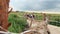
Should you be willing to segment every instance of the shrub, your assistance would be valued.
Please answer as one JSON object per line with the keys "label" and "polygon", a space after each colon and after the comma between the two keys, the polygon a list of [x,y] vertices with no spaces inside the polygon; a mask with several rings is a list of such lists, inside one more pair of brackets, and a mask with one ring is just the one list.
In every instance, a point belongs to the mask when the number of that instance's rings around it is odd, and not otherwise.
{"label": "shrub", "polygon": [[8,20],[11,24],[10,28],[9,26],[9,31],[12,32],[16,33],[21,32],[23,31],[26,25],[26,19],[22,17],[20,17],[15,14],[10,14],[8,18]]}

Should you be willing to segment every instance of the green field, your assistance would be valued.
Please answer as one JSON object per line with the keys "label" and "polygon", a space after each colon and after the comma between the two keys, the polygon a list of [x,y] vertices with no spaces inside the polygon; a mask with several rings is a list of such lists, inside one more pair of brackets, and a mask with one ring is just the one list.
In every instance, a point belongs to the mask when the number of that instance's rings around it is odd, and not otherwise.
{"label": "green field", "polygon": [[[9,31],[12,32],[16,33],[24,31],[24,30],[26,26],[26,22],[27,24],[26,19],[24,16],[25,13],[23,12],[11,12],[9,15],[8,20],[10,24],[11,22],[11,26],[9,27]],[[50,20],[51,20],[53,21],[49,22],[49,24],[54,25],[60,27],[60,14],[46,14],[50,16]],[[33,14],[37,17],[34,19],[38,20],[42,20],[42,15],[39,13],[35,13]]]}

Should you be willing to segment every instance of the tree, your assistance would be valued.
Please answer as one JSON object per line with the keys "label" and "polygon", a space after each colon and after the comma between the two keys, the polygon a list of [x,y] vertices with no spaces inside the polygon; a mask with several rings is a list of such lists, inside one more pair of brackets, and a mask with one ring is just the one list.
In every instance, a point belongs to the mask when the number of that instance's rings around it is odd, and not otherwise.
{"label": "tree", "polygon": [[8,23],[8,14],[9,2],[11,0],[0,0],[0,25],[2,28],[0,28],[0,31],[3,31],[1,30],[6,31],[2,29],[3,27],[4,29],[8,30],[8,27],[12,24]]}

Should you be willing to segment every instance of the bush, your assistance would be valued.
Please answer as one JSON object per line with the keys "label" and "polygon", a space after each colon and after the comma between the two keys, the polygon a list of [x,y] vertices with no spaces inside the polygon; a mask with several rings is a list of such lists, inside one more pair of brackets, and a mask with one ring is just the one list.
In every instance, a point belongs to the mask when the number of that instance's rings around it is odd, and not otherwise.
{"label": "bush", "polygon": [[23,31],[26,25],[26,19],[22,17],[20,17],[15,14],[10,14],[8,18],[8,20],[11,24],[10,28],[9,26],[9,31],[12,32],[16,33],[21,32]]}
{"label": "bush", "polygon": [[48,23],[52,25],[59,26],[60,28],[60,22],[54,22],[56,21]]}

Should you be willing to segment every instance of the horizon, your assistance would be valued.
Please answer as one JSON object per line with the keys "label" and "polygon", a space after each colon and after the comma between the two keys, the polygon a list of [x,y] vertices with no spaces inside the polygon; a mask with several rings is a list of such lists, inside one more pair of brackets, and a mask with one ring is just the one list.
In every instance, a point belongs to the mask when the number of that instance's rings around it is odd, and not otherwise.
{"label": "horizon", "polygon": [[[60,12],[52,11],[53,12],[49,11],[17,11],[19,12],[24,12],[35,13],[41,13],[52,14],[60,14]],[[16,11],[12,11],[15,12],[16,12]]]}

